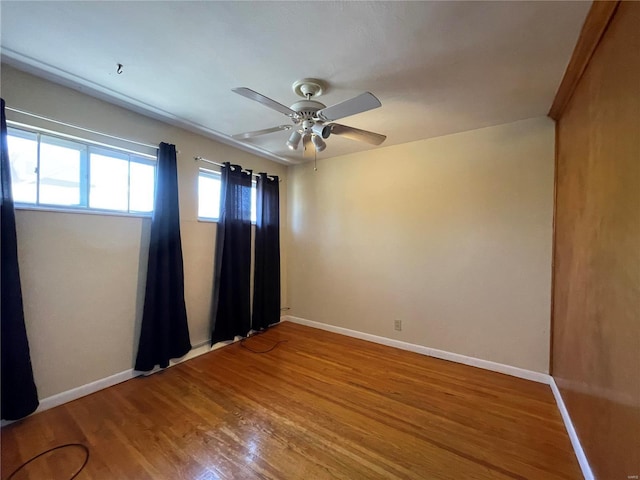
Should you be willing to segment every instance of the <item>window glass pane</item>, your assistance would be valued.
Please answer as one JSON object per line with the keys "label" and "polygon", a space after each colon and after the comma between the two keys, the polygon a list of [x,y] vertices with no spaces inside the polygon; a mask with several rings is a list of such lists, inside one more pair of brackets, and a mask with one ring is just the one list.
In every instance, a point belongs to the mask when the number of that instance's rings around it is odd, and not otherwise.
{"label": "window glass pane", "polygon": [[257,186],[256,181],[252,181],[251,198],[251,222],[255,224],[256,223],[257,215],[257,205],[256,201],[257,197]]}
{"label": "window glass pane", "polygon": [[10,155],[13,195],[15,203],[25,203],[67,207],[80,207],[88,209],[143,213],[153,212],[156,162],[147,157],[48,135],[42,135],[16,128],[9,128],[7,137]]}
{"label": "window glass pane", "polygon": [[198,187],[198,216],[201,218],[219,219],[220,199],[220,189],[221,183],[219,175],[201,172],[199,176]]}
{"label": "window glass pane", "polygon": [[135,212],[149,212],[153,211],[154,201],[155,173],[155,165],[152,163],[131,161],[130,166],[130,211]]}
{"label": "window glass pane", "polygon": [[126,211],[128,210],[128,155],[123,155],[112,152],[92,149],[90,156],[90,181],[89,204],[90,208]]}
{"label": "window glass pane", "polygon": [[40,203],[57,205],[76,206],[81,204],[80,184],[82,165],[82,158],[85,150],[84,146],[42,135],[40,150]]}
{"label": "window glass pane", "polygon": [[14,202],[23,203],[31,203],[35,204],[37,200],[37,134],[30,132],[8,129],[8,145],[12,186],[12,193]]}

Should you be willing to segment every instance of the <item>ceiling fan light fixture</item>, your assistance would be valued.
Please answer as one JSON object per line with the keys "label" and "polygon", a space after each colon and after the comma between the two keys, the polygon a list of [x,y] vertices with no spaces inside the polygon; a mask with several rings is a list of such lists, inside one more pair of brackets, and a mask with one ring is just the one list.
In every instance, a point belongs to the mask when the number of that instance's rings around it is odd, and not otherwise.
{"label": "ceiling fan light fixture", "polygon": [[294,130],[286,143],[289,149],[293,150],[297,150],[298,147],[302,137],[300,133],[296,130]]}
{"label": "ceiling fan light fixture", "polygon": [[315,123],[312,127],[311,129],[314,134],[323,138],[323,139],[327,139],[330,135],[331,131],[331,127],[329,125],[325,125],[321,123]]}
{"label": "ceiling fan light fixture", "polygon": [[317,152],[321,152],[326,148],[326,144],[318,134],[312,136],[312,143],[313,143],[315,147]]}

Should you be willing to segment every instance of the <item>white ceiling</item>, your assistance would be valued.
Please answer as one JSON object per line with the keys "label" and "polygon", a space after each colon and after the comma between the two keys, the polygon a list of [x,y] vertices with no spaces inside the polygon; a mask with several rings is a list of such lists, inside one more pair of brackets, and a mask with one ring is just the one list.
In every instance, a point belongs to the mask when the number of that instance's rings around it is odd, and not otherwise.
{"label": "white ceiling", "polygon": [[[229,135],[289,123],[287,117],[231,92],[234,87],[246,86],[288,106],[299,99],[291,89],[292,82],[305,76],[326,80],[330,90],[318,100],[329,106],[369,90],[380,99],[383,107],[339,121],[344,124],[388,135],[384,146],[388,146],[547,114],[591,2],[324,2],[206,2],[66,2],[0,1],[2,61],[26,70],[146,114],[231,143]],[[291,164],[302,161],[302,151],[292,152],[284,146],[289,132],[282,131],[243,142],[259,154]],[[332,136],[325,151],[317,155],[325,158],[379,147]],[[116,75],[116,63],[124,64],[124,74]]]}

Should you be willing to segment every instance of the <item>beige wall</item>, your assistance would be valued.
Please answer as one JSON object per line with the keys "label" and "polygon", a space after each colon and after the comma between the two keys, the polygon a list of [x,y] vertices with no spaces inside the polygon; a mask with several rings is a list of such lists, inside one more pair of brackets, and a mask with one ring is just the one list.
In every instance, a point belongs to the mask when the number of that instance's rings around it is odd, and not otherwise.
{"label": "beige wall", "polygon": [[[542,372],[548,372],[554,147],[554,124],[547,117],[523,121],[321,161],[315,173],[312,163],[289,168],[289,302],[292,315],[377,335]],[[403,332],[394,332],[393,319],[403,320]]]}
{"label": "beige wall", "polygon": [[[136,217],[112,216],[20,210],[16,213],[19,254],[27,327],[31,348],[35,379],[41,399],[131,368],[135,358],[143,298],[150,220]],[[197,186],[198,164],[192,159],[196,155],[222,162],[230,161],[258,171],[264,171],[281,176],[281,215],[284,233],[286,226],[286,167],[200,136],[95,99],[74,90],[62,87],[2,65],[2,95],[8,106],[54,118],[73,124],[154,145],[162,141],[176,144],[180,153],[178,157],[181,227],[185,277],[185,294],[192,345],[209,340],[209,314],[216,224],[197,222]],[[286,304],[286,250],[283,246],[283,304]],[[39,122],[38,125],[86,137],[87,134]],[[30,118],[7,112],[8,119],[35,124]]]}

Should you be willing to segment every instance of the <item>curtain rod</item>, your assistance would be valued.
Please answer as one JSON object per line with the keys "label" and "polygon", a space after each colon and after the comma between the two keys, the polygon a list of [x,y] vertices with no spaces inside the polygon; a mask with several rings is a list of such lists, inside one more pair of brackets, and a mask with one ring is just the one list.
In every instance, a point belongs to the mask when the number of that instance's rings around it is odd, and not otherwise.
{"label": "curtain rod", "polygon": [[[224,167],[224,165],[225,164],[206,159],[200,156],[195,156],[194,158],[195,162],[200,161],[211,164],[221,167]],[[260,175],[252,172],[252,176],[257,177],[261,176]],[[279,183],[283,180],[279,178]],[[267,176],[274,177],[274,175],[269,175]]]}
{"label": "curtain rod", "polygon": [[157,160],[157,155],[146,154],[140,151],[113,145],[108,143],[105,143],[70,134],[60,132],[15,121],[7,119],[7,125],[13,127],[20,129],[25,129],[31,132],[37,132],[52,135],[61,138],[69,139],[73,141],[78,141],[110,149],[124,152],[138,156],[148,158],[153,160]]}
{"label": "curtain rod", "polygon": [[5,109],[16,113],[29,116],[54,123],[76,129],[86,132],[117,140],[118,140],[156,150],[159,149],[157,145],[152,145],[135,141],[129,139],[108,134],[94,130],[67,123],[44,116],[25,111],[7,106],[5,106]]}

